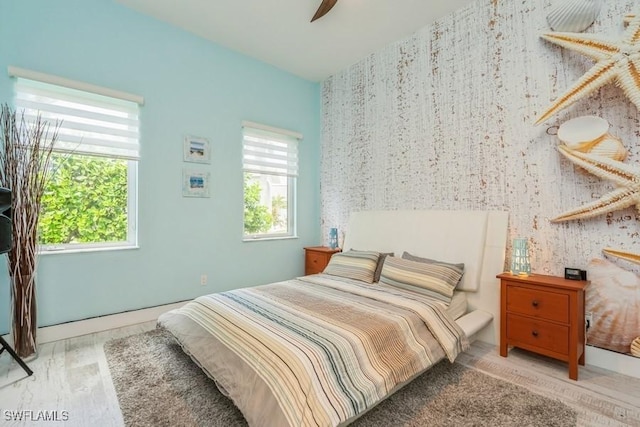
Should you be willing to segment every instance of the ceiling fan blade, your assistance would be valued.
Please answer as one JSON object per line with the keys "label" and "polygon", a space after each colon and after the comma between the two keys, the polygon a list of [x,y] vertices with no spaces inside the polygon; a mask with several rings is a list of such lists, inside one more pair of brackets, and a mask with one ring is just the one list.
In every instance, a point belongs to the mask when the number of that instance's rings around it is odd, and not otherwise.
{"label": "ceiling fan blade", "polygon": [[330,11],[337,2],[337,0],[323,0],[321,4],[317,10],[311,21],[312,22],[320,18]]}

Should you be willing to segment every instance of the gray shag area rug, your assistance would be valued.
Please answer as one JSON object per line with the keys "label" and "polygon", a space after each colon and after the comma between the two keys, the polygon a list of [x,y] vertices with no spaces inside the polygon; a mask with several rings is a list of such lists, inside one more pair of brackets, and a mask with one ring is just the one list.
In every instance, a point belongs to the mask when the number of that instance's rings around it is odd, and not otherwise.
{"label": "gray shag area rug", "polygon": [[[104,349],[126,426],[210,426],[231,427],[248,425],[234,403],[220,393],[214,383],[184,352],[168,332],[158,329],[148,332],[107,342]],[[367,413],[351,425],[360,427],[425,426],[559,426],[576,426],[577,413],[562,403],[531,392],[524,388],[487,375],[459,364],[443,361]]]}

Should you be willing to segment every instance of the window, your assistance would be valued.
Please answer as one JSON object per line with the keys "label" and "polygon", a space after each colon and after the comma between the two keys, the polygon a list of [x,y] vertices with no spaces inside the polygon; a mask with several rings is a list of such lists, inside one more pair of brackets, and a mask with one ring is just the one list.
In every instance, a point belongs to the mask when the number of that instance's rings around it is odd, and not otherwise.
{"label": "window", "polygon": [[295,206],[296,180],[298,172],[298,142],[303,136],[297,133],[248,122],[243,122],[243,160],[244,182],[244,240],[291,237],[296,235],[295,224]]}
{"label": "window", "polygon": [[59,123],[58,140],[53,148],[52,163],[52,173],[43,197],[38,236],[42,251],[137,246],[137,167],[139,156],[139,105],[144,101],[138,97],[56,77],[10,67],[10,74],[16,78],[15,89],[15,105],[19,114],[24,111],[25,119],[29,120],[39,115],[51,125]]}

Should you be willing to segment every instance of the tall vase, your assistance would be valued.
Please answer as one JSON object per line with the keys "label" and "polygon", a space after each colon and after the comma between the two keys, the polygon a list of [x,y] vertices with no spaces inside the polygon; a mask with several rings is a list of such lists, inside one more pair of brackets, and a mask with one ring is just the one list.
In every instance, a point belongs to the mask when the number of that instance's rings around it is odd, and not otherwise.
{"label": "tall vase", "polygon": [[11,316],[11,320],[12,334],[15,352],[23,359],[33,358],[37,355],[36,339],[37,325],[36,294],[35,283],[36,274],[25,276],[11,276],[11,301],[12,305]]}
{"label": "tall vase", "polygon": [[329,234],[329,245],[331,249],[336,249],[338,246],[338,232],[337,228],[331,228]]}

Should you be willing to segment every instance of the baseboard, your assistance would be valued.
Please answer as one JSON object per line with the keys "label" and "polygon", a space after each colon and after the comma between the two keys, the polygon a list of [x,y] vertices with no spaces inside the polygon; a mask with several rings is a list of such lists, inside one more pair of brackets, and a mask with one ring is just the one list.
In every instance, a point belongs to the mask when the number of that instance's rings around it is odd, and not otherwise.
{"label": "baseboard", "polygon": [[[156,320],[159,315],[165,312],[183,306],[187,301],[126,312],[45,327],[38,329],[37,339],[39,344],[61,340],[141,323]],[[637,378],[640,378],[640,358],[622,354],[591,346],[586,346],[586,364]]]}
{"label": "baseboard", "polygon": [[51,326],[39,328],[37,334],[37,340],[39,344],[61,340],[123,327],[156,320],[159,315],[172,309],[179,308],[187,302],[185,301],[181,302],[126,312],[103,316]]}
{"label": "baseboard", "polygon": [[622,354],[596,347],[590,346],[586,346],[585,361],[587,365],[595,366],[636,378],[640,378],[640,359],[629,355]]}

